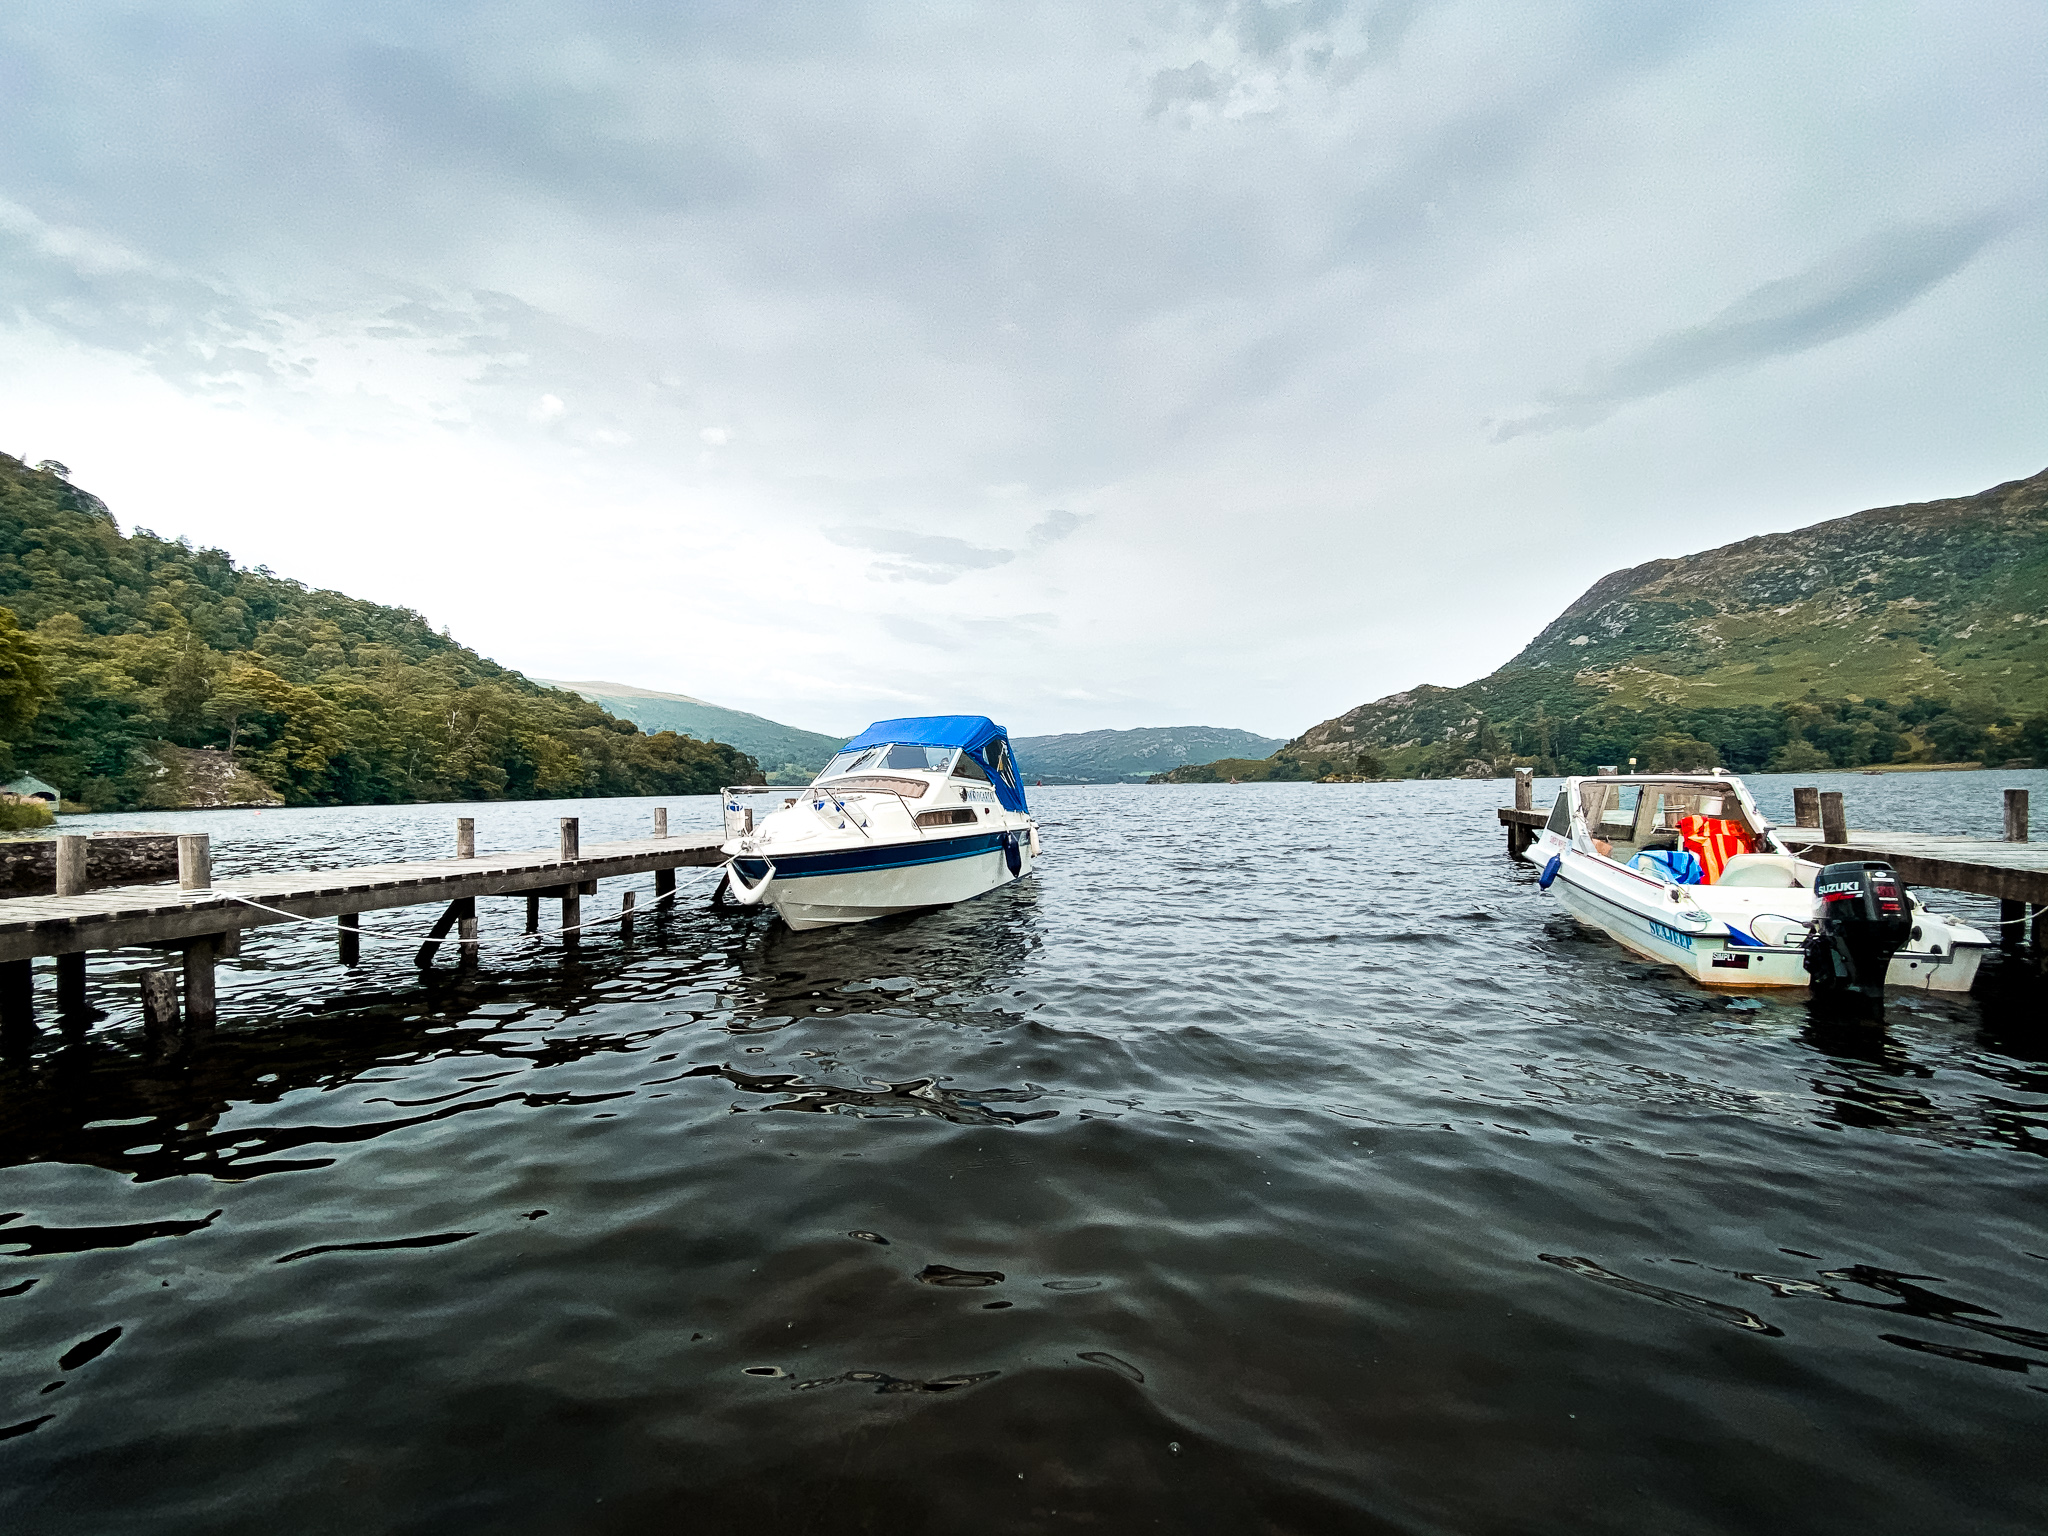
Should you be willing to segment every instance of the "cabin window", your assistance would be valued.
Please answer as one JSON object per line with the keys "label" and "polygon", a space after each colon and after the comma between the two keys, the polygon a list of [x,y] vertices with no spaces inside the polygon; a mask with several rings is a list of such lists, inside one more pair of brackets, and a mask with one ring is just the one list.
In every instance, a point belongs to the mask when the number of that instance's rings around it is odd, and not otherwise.
{"label": "cabin window", "polygon": [[952,770],[952,777],[988,783],[988,776],[977,760],[967,753],[962,752]]}
{"label": "cabin window", "polygon": [[834,757],[819,776],[820,780],[850,773],[878,770],[946,772],[956,749],[949,747],[908,744],[884,744],[853,751],[842,752]]}
{"label": "cabin window", "polygon": [[1568,793],[1561,790],[1558,795],[1552,812],[1546,825],[1547,830],[1562,836],[1569,836],[1571,819],[1569,797]]}
{"label": "cabin window", "polygon": [[1000,737],[988,744],[986,750],[990,764],[1011,787],[1015,788],[1015,776],[1006,744]]}
{"label": "cabin window", "polygon": [[842,751],[829,762],[819,776],[821,780],[867,767],[877,766],[889,748],[872,746],[852,751]]}
{"label": "cabin window", "polygon": [[976,819],[975,811],[968,807],[959,807],[951,809],[923,812],[916,815],[916,824],[921,828],[926,828],[973,823]]}
{"label": "cabin window", "polygon": [[944,772],[950,764],[954,749],[949,747],[902,744],[894,744],[887,749],[887,755],[881,766],[891,769],[938,772]]}

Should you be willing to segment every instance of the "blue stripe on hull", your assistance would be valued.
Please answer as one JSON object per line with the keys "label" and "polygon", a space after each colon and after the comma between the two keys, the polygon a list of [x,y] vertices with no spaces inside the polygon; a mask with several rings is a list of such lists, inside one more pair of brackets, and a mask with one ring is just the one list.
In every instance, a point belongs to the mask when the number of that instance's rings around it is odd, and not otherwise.
{"label": "blue stripe on hull", "polygon": [[[775,858],[774,864],[778,881],[810,876],[856,874],[950,861],[1001,850],[1004,845],[1004,832],[990,832],[948,839],[938,843],[895,844],[876,848],[862,847]],[[738,857],[735,861],[739,873],[751,883],[767,874],[768,864],[758,857]]]}

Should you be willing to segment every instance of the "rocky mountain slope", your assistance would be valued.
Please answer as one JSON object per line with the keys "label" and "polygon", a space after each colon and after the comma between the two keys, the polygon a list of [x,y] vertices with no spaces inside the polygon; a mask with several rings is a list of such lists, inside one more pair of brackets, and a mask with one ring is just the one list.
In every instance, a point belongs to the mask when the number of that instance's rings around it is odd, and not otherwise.
{"label": "rocky mountain slope", "polygon": [[1518,758],[1576,768],[1631,755],[1630,746],[1662,737],[1687,744],[1678,757],[1705,745],[1731,767],[1758,769],[1792,751],[1793,767],[1851,766],[1916,757],[2031,755],[2018,740],[2026,721],[2048,709],[2048,471],[1971,496],[1873,510],[1612,573],[1597,582],[1499,671],[1461,688],[1423,686],[1375,700],[1314,726],[1282,750],[1293,757],[1377,757],[1405,772],[1474,771]]}

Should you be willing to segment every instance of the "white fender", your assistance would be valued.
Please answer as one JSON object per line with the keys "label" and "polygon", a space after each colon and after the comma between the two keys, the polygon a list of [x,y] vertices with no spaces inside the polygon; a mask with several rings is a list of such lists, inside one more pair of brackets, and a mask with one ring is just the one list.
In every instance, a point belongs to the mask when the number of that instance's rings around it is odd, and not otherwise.
{"label": "white fender", "polygon": [[737,869],[737,860],[726,863],[725,872],[729,890],[738,905],[748,907],[760,905],[777,875],[772,860],[766,860],[767,871],[757,884],[750,887]]}

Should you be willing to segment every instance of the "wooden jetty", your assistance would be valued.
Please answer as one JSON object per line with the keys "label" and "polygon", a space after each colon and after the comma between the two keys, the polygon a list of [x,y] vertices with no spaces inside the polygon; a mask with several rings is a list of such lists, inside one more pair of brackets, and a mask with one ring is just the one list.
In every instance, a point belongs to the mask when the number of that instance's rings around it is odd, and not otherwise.
{"label": "wooden jetty", "polygon": [[[1908,885],[1959,892],[1997,899],[2000,905],[1999,943],[2010,950],[2029,937],[2035,965],[2048,965],[2048,845],[2029,842],[2028,790],[2004,789],[2004,839],[2000,840],[1938,836],[1848,827],[1843,794],[1802,787],[1794,789],[1794,825],[1775,828],[1780,840],[1814,862],[1875,860],[1890,863]],[[1521,856],[1547,821],[1550,809],[1534,807],[1532,770],[1515,773],[1515,806],[1498,809],[1510,855]]]}
{"label": "wooden jetty", "polygon": [[[454,858],[325,870],[281,872],[212,879],[210,841],[204,833],[177,837],[177,882],[96,890],[89,874],[87,837],[57,838],[55,895],[0,900],[0,1033],[18,1038],[35,1028],[32,964],[41,957],[56,957],[59,1013],[71,1019],[88,1013],[86,958],[90,952],[149,946],[182,952],[182,1005],[178,977],[166,969],[144,978],[145,1015],[154,1023],[208,1023],[214,1019],[216,961],[239,952],[241,935],[250,929],[314,919],[334,919],[339,958],[346,964],[359,959],[362,913],[432,903],[447,904],[415,956],[424,967],[452,930],[462,959],[474,959],[478,948],[477,901],[494,897],[525,897],[527,934],[538,932],[541,900],[560,900],[562,942],[573,945],[584,927],[580,901],[606,879],[654,873],[656,901],[673,896],[677,868],[720,865],[722,832],[669,836],[662,807],[650,838],[581,846],[578,818],[562,818],[557,848],[477,855],[472,817],[457,820]],[[631,892],[618,919],[629,924],[635,915]]]}

